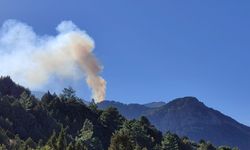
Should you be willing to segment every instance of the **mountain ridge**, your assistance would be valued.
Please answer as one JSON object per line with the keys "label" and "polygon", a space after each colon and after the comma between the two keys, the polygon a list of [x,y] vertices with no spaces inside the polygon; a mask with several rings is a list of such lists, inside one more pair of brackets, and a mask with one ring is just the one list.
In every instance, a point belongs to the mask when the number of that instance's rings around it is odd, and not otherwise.
{"label": "mountain ridge", "polygon": [[228,116],[215,109],[208,107],[203,103],[196,98],[188,96],[190,97],[177,98],[159,107],[150,108],[140,104],[123,104],[118,102],[110,101],[112,102],[106,101],[98,104],[99,109],[104,109],[110,106],[115,107],[120,111],[122,115],[129,119],[139,118],[141,116],[146,116],[150,121],[154,125],[163,132],[169,131],[177,134],[183,136],[188,136],[193,140],[198,141],[201,139],[209,140],[217,145],[232,145],[230,146],[240,145],[242,149],[247,149],[250,145],[250,127],[240,123]]}
{"label": "mountain ridge", "polygon": [[[28,89],[16,84],[8,77],[2,77],[0,80],[0,111],[0,124],[1,130],[0,134],[5,137],[7,146],[11,146],[7,139],[13,139],[18,140],[15,135],[18,134],[23,139],[30,137],[36,142],[41,139],[47,139],[51,135],[53,130],[59,131],[60,125],[69,126],[68,131],[69,136],[76,136],[78,131],[81,129],[84,120],[89,119],[96,128],[96,137],[100,138],[103,144],[106,148],[110,145],[109,140],[121,124],[125,118],[132,119],[130,123],[126,125],[130,131],[130,125],[135,121],[133,118],[139,119],[142,123],[146,124],[150,127],[157,127],[153,129],[158,136],[162,140],[160,130],[164,133],[175,133],[179,136],[188,136],[191,140],[198,141],[202,139],[205,141],[210,141],[217,146],[220,145],[228,145],[233,147],[237,146],[243,150],[247,150],[250,146],[250,128],[236,121],[232,118],[223,114],[218,111],[208,107],[203,103],[194,97],[185,97],[175,99],[165,104],[160,102],[145,104],[125,104],[113,101],[106,101],[97,104],[100,108],[104,109],[112,106],[118,109],[112,108],[104,110],[98,110],[94,103],[87,105],[83,103],[80,99],[73,94],[69,97],[68,93],[63,93],[58,96],[49,92],[45,93],[40,100],[35,98]],[[108,115],[108,111],[115,112],[116,116]],[[118,124],[112,121],[119,119]],[[107,115],[111,117],[108,120]],[[137,127],[141,128],[139,123]],[[109,132],[106,132],[108,126]],[[192,145],[196,147],[200,145]]]}
{"label": "mountain ridge", "polygon": [[153,108],[162,106],[166,104],[166,102],[160,101],[155,101],[157,102],[152,102],[144,104],[143,105],[150,108]]}

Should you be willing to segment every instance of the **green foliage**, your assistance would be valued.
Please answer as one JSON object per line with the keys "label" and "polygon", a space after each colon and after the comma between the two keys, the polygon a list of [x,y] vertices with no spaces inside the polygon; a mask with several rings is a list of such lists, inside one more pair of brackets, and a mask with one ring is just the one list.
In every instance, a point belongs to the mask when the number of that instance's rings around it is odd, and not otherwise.
{"label": "green foliage", "polygon": [[68,100],[69,102],[69,100],[76,101],[80,99],[76,96],[76,91],[71,87],[69,86],[68,88],[64,88],[61,94],[60,95],[61,100],[66,101]]}
{"label": "green foliage", "polygon": [[94,100],[93,98],[89,105],[89,108],[94,112],[98,113],[98,107]]}
{"label": "green foliage", "polygon": [[20,100],[19,101],[23,108],[27,110],[28,109],[29,109],[33,108],[36,104],[36,100],[34,96],[29,96],[31,95],[27,94],[28,93],[24,91],[20,96]]}
{"label": "green foliage", "polygon": [[179,143],[179,137],[176,135],[172,134],[169,132],[167,132],[163,139],[161,143],[162,145],[162,150],[178,150],[180,149],[179,146],[180,148]]}
{"label": "green foliage", "polygon": [[76,139],[80,141],[86,141],[92,138],[93,134],[93,125],[90,120],[86,119],[84,123],[83,127],[80,131],[80,133]]}
{"label": "green foliage", "polygon": [[57,97],[55,94],[53,96],[49,91],[43,95],[41,99],[42,104],[47,106],[47,107],[52,103],[54,102]]}
{"label": "green foliage", "polygon": [[107,109],[101,113],[100,118],[101,121],[103,125],[107,127],[108,126],[111,130],[113,133],[116,129],[120,128],[123,123],[125,119],[123,116],[121,116],[117,109],[113,107],[111,107]]}
{"label": "green foliage", "polygon": [[98,138],[93,136],[94,132],[93,129],[93,125],[90,120],[86,119],[82,128],[80,131],[79,135],[77,136],[75,140],[75,144],[78,149],[88,149],[99,150],[103,149],[102,146],[102,145]]}
{"label": "green foliage", "polygon": [[65,149],[67,146],[66,132],[64,128],[62,127],[58,137],[56,141],[56,149],[59,150],[65,150]]}
{"label": "green foliage", "polygon": [[111,141],[111,143],[108,149],[111,150],[132,150],[134,146],[134,144],[131,137],[127,131],[123,129],[118,131],[112,136]]}
{"label": "green foliage", "polygon": [[7,135],[6,136],[6,131],[4,131],[1,127],[0,129],[0,143],[3,144],[7,144],[9,139]]}
{"label": "green foliage", "polygon": [[184,137],[186,136],[182,137],[179,141],[180,149],[187,150],[193,150],[194,149],[194,145],[195,145],[193,142],[188,139],[188,137]]}
{"label": "green foliage", "polygon": [[57,141],[56,137],[56,133],[54,130],[53,133],[49,139],[47,143],[46,147],[51,147],[49,148],[56,149],[57,147],[56,143]]}
{"label": "green foliage", "polygon": [[10,145],[9,145],[8,149],[10,149],[13,150],[11,149],[16,150],[23,150],[27,149],[27,147],[24,142],[24,141],[20,139],[19,135],[16,135],[14,139],[11,139]]}
{"label": "green foliage", "polygon": [[7,148],[4,144],[0,144],[0,150],[7,150]]}
{"label": "green foliage", "polygon": [[24,144],[27,149],[30,148],[35,149],[37,146],[37,144],[32,140],[33,139],[29,137],[24,143]]}
{"label": "green foliage", "polygon": [[[65,88],[59,97],[55,94],[48,92],[42,97],[41,101],[38,101],[35,97],[31,96],[29,90],[14,84],[10,78],[0,78],[0,150],[29,150],[33,149],[42,150],[102,150],[106,149],[113,150],[217,150],[214,146],[204,140],[199,143],[195,143],[191,141],[186,137],[180,138],[176,135],[169,132],[162,136],[162,133],[153,126],[147,118],[143,116],[137,120],[127,120],[120,114],[116,108],[111,107],[103,111],[98,109],[96,104],[93,103],[88,107],[80,101],[80,99],[76,97],[75,92],[71,87]],[[222,146],[217,148],[219,150],[231,150],[231,148],[229,147]],[[233,148],[233,150],[237,150],[237,148]]]}
{"label": "green foliage", "polygon": [[21,94],[25,91],[28,95],[30,95],[30,91],[27,89],[13,82],[13,80],[8,76],[5,77],[1,76],[0,79],[0,90],[1,96],[13,96],[15,98],[19,98]]}
{"label": "green foliage", "polygon": [[42,149],[46,149],[61,150],[66,150],[67,146],[68,146],[67,137],[66,129],[62,127],[61,128],[61,129],[58,135],[57,135],[55,131],[53,131],[53,133],[51,137],[49,139],[47,143]]}
{"label": "green foliage", "polygon": [[198,148],[196,149],[199,150],[216,150],[216,148],[210,143],[203,140],[201,140]]}
{"label": "green foliage", "polygon": [[160,143],[161,139],[161,133],[154,128],[150,123],[147,118],[143,117],[138,121],[138,120],[125,121],[121,129],[116,132],[115,133],[112,137],[111,139],[111,143],[109,149],[112,150],[120,150],[124,149],[125,146],[126,148],[127,149],[136,149],[140,150],[145,149],[152,149],[157,146],[156,145]]}
{"label": "green foliage", "polygon": [[64,97],[68,99],[73,98],[77,95],[75,95],[75,90],[71,87],[67,87],[69,88],[64,88],[62,92],[62,97]]}
{"label": "green foliage", "polygon": [[75,150],[75,145],[74,147],[73,143],[71,143],[67,146],[66,150]]}
{"label": "green foliage", "polygon": [[219,146],[217,150],[233,150],[228,146]]}

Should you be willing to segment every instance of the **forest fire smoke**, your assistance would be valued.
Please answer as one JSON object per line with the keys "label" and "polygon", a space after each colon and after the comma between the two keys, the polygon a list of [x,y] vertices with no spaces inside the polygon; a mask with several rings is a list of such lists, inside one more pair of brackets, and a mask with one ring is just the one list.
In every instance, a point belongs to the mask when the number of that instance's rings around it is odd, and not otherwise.
{"label": "forest fire smoke", "polygon": [[56,77],[63,79],[71,79],[78,80],[84,77],[88,85],[92,91],[92,97],[98,102],[105,100],[106,82],[100,75],[103,67],[100,64],[92,52],[94,48],[94,42],[85,31],[80,30],[79,28],[70,21],[62,21],[57,27],[58,35],[54,36],[38,36],[31,27],[21,22],[13,20],[7,20],[0,29],[0,71],[1,75],[10,75],[14,80],[31,88],[41,87],[42,86],[49,83],[51,78]]}

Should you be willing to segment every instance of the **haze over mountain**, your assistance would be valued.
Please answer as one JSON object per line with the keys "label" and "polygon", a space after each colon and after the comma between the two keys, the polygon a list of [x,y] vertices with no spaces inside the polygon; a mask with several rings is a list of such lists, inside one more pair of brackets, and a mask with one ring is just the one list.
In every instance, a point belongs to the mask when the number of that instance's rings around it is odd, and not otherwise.
{"label": "haze over mountain", "polygon": [[146,116],[152,123],[154,125],[163,132],[170,131],[179,135],[183,136],[187,136],[196,141],[203,139],[210,141],[218,145],[229,145],[234,146],[238,145],[242,149],[248,149],[250,146],[250,127],[244,125],[225,115],[218,111],[208,107],[201,102],[195,97],[186,97],[182,98],[178,98],[166,104],[160,105],[157,107],[152,107],[148,104],[144,105],[136,104],[125,104],[113,101],[105,101],[98,104],[98,108],[105,109],[111,106],[118,108],[118,109],[122,115],[129,119],[139,118],[141,116]]}

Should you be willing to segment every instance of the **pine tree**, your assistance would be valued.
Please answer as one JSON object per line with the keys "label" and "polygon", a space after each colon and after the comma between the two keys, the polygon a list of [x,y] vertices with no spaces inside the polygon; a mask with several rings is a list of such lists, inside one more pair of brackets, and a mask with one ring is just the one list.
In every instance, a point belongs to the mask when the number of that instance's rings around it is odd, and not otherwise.
{"label": "pine tree", "polygon": [[66,150],[75,150],[74,145],[72,142],[67,146]]}
{"label": "pine tree", "polygon": [[164,136],[162,143],[162,150],[180,150],[178,142],[178,138],[177,136],[172,134],[169,132]]}
{"label": "pine tree", "polygon": [[84,149],[90,150],[88,149],[95,150],[103,150],[102,145],[99,139],[93,136],[94,132],[93,129],[93,125],[91,121],[87,119],[86,119],[82,128],[80,131],[79,135],[75,138],[75,140],[76,144],[75,144],[77,149],[81,149],[86,150]]}
{"label": "pine tree", "polygon": [[230,150],[232,149],[228,146],[220,146],[219,145],[218,150]]}
{"label": "pine tree", "polygon": [[21,94],[20,99],[21,100],[19,100],[23,108],[24,108],[28,110],[32,108],[35,104],[36,102],[35,101],[35,97],[31,96],[25,91]]}
{"label": "pine tree", "polygon": [[64,100],[76,100],[77,98],[75,93],[77,92],[73,89],[73,88],[69,86],[68,88],[64,88],[61,95],[60,96],[61,99]]}
{"label": "pine tree", "polygon": [[0,143],[3,144],[7,144],[9,139],[8,136],[7,136],[5,131],[1,128],[0,129]]}
{"label": "pine tree", "polygon": [[0,150],[7,150],[7,148],[4,144],[0,144]]}
{"label": "pine tree", "polygon": [[102,112],[102,113],[100,117],[100,121],[101,120],[104,126],[108,126],[111,130],[112,133],[120,127],[121,127],[125,119],[124,117],[120,115],[119,111],[116,109],[118,108],[110,107],[109,108]]}
{"label": "pine tree", "polygon": [[36,148],[37,144],[33,141],[33,139],[29,137],[24,143],[26,148],[28,149],[29,148],[34,148],[32,149]]}
{"label": "pine tree", "polygon": [[111,139],[111,143],[108,149],[109,150],[133,150],[134,144],[130,135],[128,134],[130,133],[125,130],[120,130],[118,131],[114,134],[113,135]]}
{"label": "pine tree", "polygon": [[57,147],[56,143],[57,139],[56,138],[56,133],[54,130],[46,145],[48,146],[46,147],[49,147],[53,149],[56,149]]}
{"label": "pine tree", "polygon": [[66,129],[62,127],[61,126],[61,130],[58,137],[56,141],[56,144],[57,150],[65,150],[67,146],[66,131]]}
{"label": "pine tree", "polygon": [[[207,142],[204,140],[200,140],[199,144],[199,148],[198,146],[197,150],[216,150],[216,149],[211,143]],[[231,149],[230,148],[230,150],[231,150]]]}
{"label": "pine tree", "polygon": [[98,113],[98,108],[97,104],[96,104],[94,99],[93,98],[88,107],[93,111],[93,112]]}

